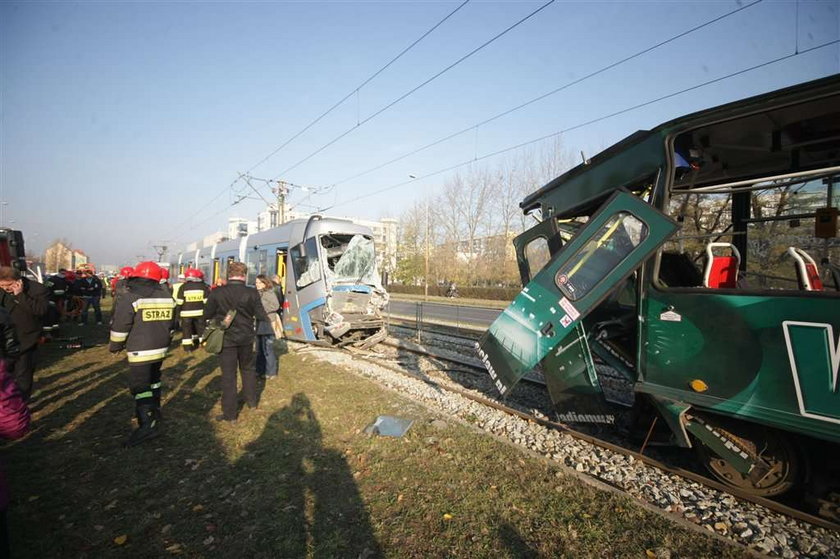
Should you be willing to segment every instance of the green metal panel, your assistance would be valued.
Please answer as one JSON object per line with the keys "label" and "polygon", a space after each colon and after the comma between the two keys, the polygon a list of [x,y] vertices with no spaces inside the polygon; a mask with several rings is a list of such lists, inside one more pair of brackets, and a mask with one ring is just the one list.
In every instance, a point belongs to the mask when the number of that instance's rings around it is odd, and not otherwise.
{"label": "green metal panel", "polygon": [[536,192],[528,196],[520,205],[526,213],[534,208],[541,207],[543,218],[553,215],[560,216],[569,214],[591,202],[645,177],[653,175],[666,164],[666,154],[663,135],[641,131],[599,154],[590,164],[582,165],[555,179]]}
{"label": "green metal panel", "polygon": [[578,323],[574,328],[574,332],[570,334],[564,339],[564,343],[557,346],[555,350],[548,353],[542,363],[545,378],[550,397],[555,404],[563,400],[564,395],[573,394],[593,395],[601,392],[589,347],[586,332],[582,323]]}
{"label": "green metal panel", "polygon": [[[691,292],[649,290],[645,301],[641,328],[644,381],[637,384],[636,390],[688,403],[720,413],[810,435],[827,440],[840,441],[840,388],[838,378],[840,362],[840,298],[828,293],[801,295],[789,292],[753,294],[717,293],[708,290]],[[688,384],[695,379],[702,380],[709,388],[704,392],[695,392]]]}
{"label": "green metal panel", "polygon": [[507,393],[520,379],[575,330],[574,325],[612,291],[619,282],[628,276],[654,251],[677,230],[677,225],[673,221],[642,201],[626,192],[616,192],[589,221],[522,291],[492,325],[479,342],[479,353],[501,394]]}

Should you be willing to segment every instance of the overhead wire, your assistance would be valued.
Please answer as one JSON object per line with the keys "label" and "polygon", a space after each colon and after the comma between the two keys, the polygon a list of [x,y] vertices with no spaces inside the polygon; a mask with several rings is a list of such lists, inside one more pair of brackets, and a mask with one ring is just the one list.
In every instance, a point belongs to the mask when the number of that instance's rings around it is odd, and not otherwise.
{"label": "overhead wire", "polygon": [[599,69],[545,93],[479,122],[431,142],[423,146],[359,173],[333,183],[334,187],[356,179],[386,167],[392,164],[422,152],[454,138],[504,117],[580,83],[617,67],[632,60],[668,44],[756,5],[764,0],[757,0],[749,4],[745,5],[671,37],[607,65]]}
{"label": "overhead wire", "polygon": [[166,238],[170,238],[171,237],[182,228],[192,221],[195,217],[201,214],[205,210],[212,205],[223,195],[231,189],[239,179],[239,177],[223,189],[200,208],[172,229],[170,231]]}
{"label": "overhead wire", "polygon": [[629,112],[700,88],[796,57],[840,43],[840,38],[816,46],[789,54],[716,78],[625,108],[531,140],[524,142],[463,162],[405,181],[362,195],[327,206],[318,208],[319,212],[327,211],[335,207],[364,199],[413,183],[417,181],[435,176],[484,160],[540,142]]}
{"label": "overhead wire", "polygon": [[277,148],[261,160],[242,173],[219,193],[198,210],[171,230],[170,237],[209,207],[247,174],[276,154],[316,124],[378,76],[453,16],[472,0],[464,0],[463,2],[389,61],[341,99]]}
{"label": "overhead wire", "polygon": [[393,58],[387,63],[316,118],[295,134],[273,151],[248,169],[246,173],[250,172],[275,155],[292,142],[303,134],[354,95],[358,94],[360,90],[378,76],[389,67],[463,8],[471,0],[464,0],[463,2],[432,27]]}
{"label": "overhead wire", "polygon": [[324,150],[342,139],[368,122],[380,115],[460,64],[533,17],[557,0],[550,0],[541,6],[496,35],[421,83],[359,122],[355,125],[331,140],[277,175],[278,177],[285,175]]}

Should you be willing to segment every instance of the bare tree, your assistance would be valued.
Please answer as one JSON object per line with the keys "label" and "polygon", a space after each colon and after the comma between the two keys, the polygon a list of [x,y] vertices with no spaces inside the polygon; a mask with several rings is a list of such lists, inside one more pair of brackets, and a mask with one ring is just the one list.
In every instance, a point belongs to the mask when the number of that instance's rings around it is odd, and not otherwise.
{"label": "bare tree", "polygon": [[481,236],[485,236],[492,230],[490,224],[492,199],[497,183],[496,175],[484,168],[472,167],[466,177],[458,173],[446,182],[437,204],[437,212],[446,237],[446,243],[454,245],[456,254],[463,255],[466,266],[456,269],[454,275],[468,283],[472,282],[475,275],[474,263],[477,255],[478,241]]}
{"label": "bare tree", "polygon": [[413,206],[404,212],[400,218],[398,237],[398,254],[397,269],[394,276],[405,284],[418,285],[424,276],[424,258],[427,215],[427,202],[416,202]]}

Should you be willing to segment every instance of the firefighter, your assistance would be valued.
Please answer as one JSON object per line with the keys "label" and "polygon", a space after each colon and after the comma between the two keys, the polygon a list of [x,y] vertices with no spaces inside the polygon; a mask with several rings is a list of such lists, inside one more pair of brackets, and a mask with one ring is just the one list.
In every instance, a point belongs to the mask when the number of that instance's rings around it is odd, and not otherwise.
{"label": "firefighter", "polygon": [[172,294],[172,288],[169,282],[170,274],[168,268],[161,268],[161,278],[159,283],[166,288],[171,297]]}
{"label": "firefighter", "polygon": [[46,280],[45,285],[50,291],[50,306],[47,313],[44,328],[45,331],[54,335],[58,335],[59,325],[61,317],[64,313],[64,305],[68,289],[68,283],[65,277],[66,270],[61,269],[58,274],[50,276]]}
{"label": "firefighter", "polygon": [[91,265],[87,265],[77,270],[81,278],[76,283],[76,292],[83,298],[84,304],[79,319],[79,325],[86,325],[90,307],[94,307],[95,320],[98,325],[102,324],[101,300],[103,289],[102,281],[95,274],[95,268]]}
{"label": "firefighter", "polygon": [[176,301],[182,334],[181,346],[183,350],[190,352],[198,347],[200,338],[204,331],[203,313],[209,290],[208,286],[203,281],[204,276],[201,270],[191,268],[184,271],[185,283],[177,290]]}
{"label": "firefighter", "polygon": [[114,301],[120,295],[124,294],[127,290],[127,284],[128,280],[132,275],[134,270],[131,266],[127,266],[120,269],[119,273],[111,281],[111,290]]}
{"label": "firefighter", "polygon": [[129,368],[129,388],[134,397],[138,426],[125,443],[125,447],[131,447],[158,435],[160,431],[161,369],[170,341],[170,331],[173,320],[175,303],[166,288],[159,283],[162,278],[162,269],[155,262],[147,261],[137,264],[127,284],[127,290],[116,299],[111,326],[109,350],[114,354],[126,349]]}

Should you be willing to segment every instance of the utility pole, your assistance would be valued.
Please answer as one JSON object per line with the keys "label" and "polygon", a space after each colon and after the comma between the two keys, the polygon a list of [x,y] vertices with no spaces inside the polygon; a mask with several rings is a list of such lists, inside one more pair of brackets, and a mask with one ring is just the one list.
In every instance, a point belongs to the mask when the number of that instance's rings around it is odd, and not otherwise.
{"label": "utility pole", "polygon": [[427,199],[426,204],[426,223],[425,246],[425,270],[424,293],[424,299],[428,300],[429,269],[430,238],[429,240],[430,231],[429,202]]}
{"label": "utility pole", "polygon": [[161,241],[157,244],[153,244],[151,248],[154,248],[158,255],[158,262],[163,262],[163,257],[167,252],[168,248],[168,241]]}
{"label": "utility pole", "polygon": [[277,197],[277,212],[278,222],[275,226],[279,226],[286,222],[285,215],[285,199],[288,189],[286,181],[278,180],[276,193]]}

